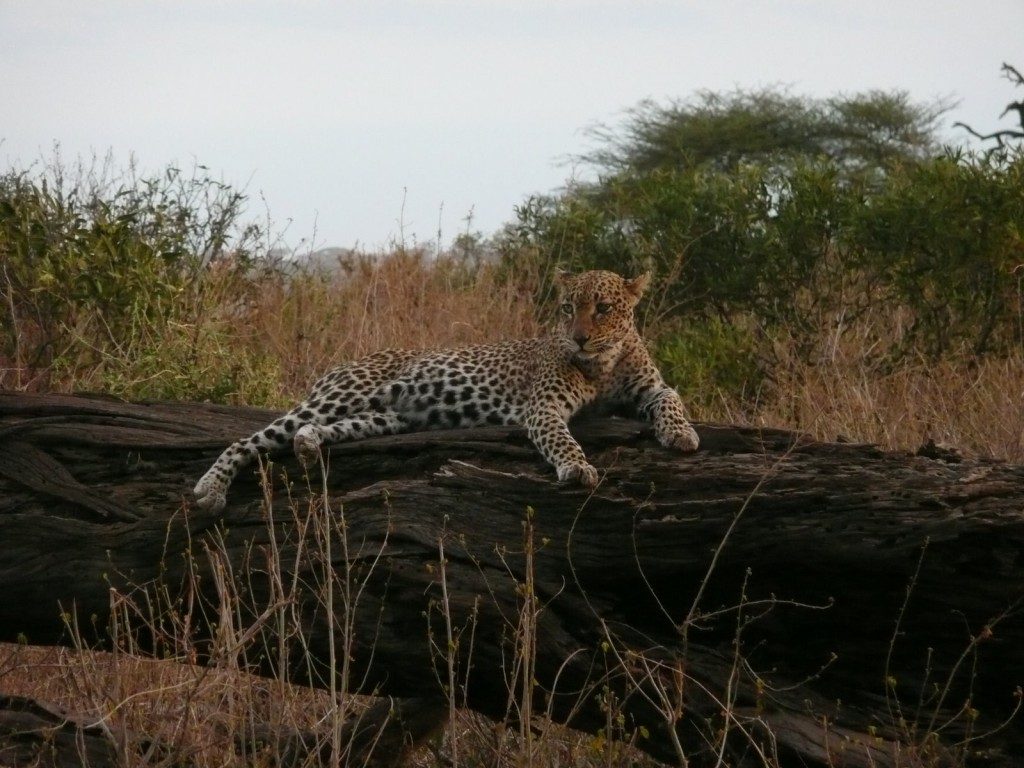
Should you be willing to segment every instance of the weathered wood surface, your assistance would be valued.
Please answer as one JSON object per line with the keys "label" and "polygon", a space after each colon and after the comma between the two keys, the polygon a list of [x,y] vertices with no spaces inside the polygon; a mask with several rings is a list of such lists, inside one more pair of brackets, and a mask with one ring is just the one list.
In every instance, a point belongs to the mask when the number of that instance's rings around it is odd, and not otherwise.
{"label": "weathered wood surface", "polygon": [[[961,743],[1001,723],[1019,702],[1014,693],[1024,679],[1024,467],[881,452],[872,446],[810,442],[788,432],[698,425],[702,450],[684,457],[657,447],[645,425],[603,418],[573,427],[604,480],[594,494],[558,485],[520,430],[500,428],[396,436],[337,447],[330,452],[327,492],[334,515],[344,515],[349,560],[337,541],[331,552],[336,573],[350,567],[364,589],[354,613],[353,677],[368,692],[444,700],[442,579],[452,626],[468,628],[458,644],[460,701],[495,718],[507,716],[509,665],[525,592],[524,517],[534,508],[533,590],[541,607],[536,619],[536,710],[588,731],[603,728],[602,692],[616,695],[629,727],[645,727],[642,749],[673,763],[682,748],[691,766],[716,764],[722,731],[727,731],[726,764],[763,764],[756,750],[779,755],[784,765],[902,766],[916,752],[1009,767],[1024,750],[1021,717],[982,741]],[[67,640],[58,605],[106,626],[111,586],[124,591],[160,578],[173,589],[185,584],[186,552],[215,540],[237,571],[246,570],[253,617],[276,599],[257,557],[273,543],[302,579],[315,580],[316,558],[296,559],[296,528],[310,497],[295,460],[282,455],[274,468],[292,477],[291,502],[276,478],[270,526],[255,475],[237,480],[221,515],[207,515],[189,505],[188,490],[227,443],[267,422],[266,411],[195,404],[128,404],[99,397],[0,395],[0,639],[54,644]],[[305,655],[263,660],[261,672],[322,686],[330,647],[324,613],[313,599],[298,606],[307,638]],[[676,743],[656,702],[683,680]],[[197,587],[206,600],[216,599],[208,576]],[[209,564],[198,557],[200,578]]]}

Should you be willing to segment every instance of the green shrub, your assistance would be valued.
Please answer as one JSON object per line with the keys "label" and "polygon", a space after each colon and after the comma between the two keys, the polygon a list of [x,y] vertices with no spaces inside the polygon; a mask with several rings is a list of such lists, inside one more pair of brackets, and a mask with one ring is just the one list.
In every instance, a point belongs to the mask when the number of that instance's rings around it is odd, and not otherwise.
{"label": "green shrub", "polygon": [[910,309],[914,318],[903,344],[935,360],[965,344],[974,355],[1005,350],[1019,339],[1020,304],[1015,273],[1024,263],[1024,154],[1008,162],[968,155],[952,155],[895,169],[884,183],[844,224],[842,239],[847,248],[863,255],[863,265],[885,289],[887,299]]}
{"label": "green shrub", "polygon": [[705,412],[714,412],[721,403],[738,404],[751,403],[756,400],[763,384],[763,372],[759,360],[757,340],[752,332],[738,324],[731,324],[715,318],[682,323],[662,333],[656,341],[653,354],[667,382],[679,391],[692,415],[699,417]]}
{"label": "green shrub", "polygon": [[192,313],[201,301],[200,279],[210,265],[227,260],[244,272],[262,234],[255,226],[240,224],[245,198],[242,194],[208,176],[203,168],[188,176],[172,168],[159,175],[140,179],[131,174],[113,177],[106,169],[82,168],[70,175],[57,157],[49,167],[32,171],[12,170],[0,177],[0,260],[6,318],[0,336],[0,354],[8,385],[17,386],[35,378],[107,365],[131,351],[141,355],[142,338],[165,339],[167,328],[194,321]]}

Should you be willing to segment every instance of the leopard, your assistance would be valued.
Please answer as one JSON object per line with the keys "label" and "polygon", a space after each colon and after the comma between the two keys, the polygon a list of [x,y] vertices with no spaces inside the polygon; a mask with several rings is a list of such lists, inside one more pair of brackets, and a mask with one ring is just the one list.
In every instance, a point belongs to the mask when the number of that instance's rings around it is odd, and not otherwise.
{"label": "leopard", "polygon": [[262,429],[226,448],[193,488],[197,506],[215,512],[225,507],[228,488],[239,472],[263,454],[285,448],[289,440],[301,464],[308,470],[322,460],[321,450],[333,444],[413,431],[504,425],[524,426],[529,439],[554,470],[559,483],[595,488],[600,475],[568,428],[569,418],[588,405],[599,401],[628,406],[641,419],[652,423],[656,439],[667,448],[683,452],[697,451],[699,440],[676,390],[667,385],[637,329],[636,308],[651,280],[649,271],[628,279],[606,269],[557,273],[558,319],[547,335],[457,348],[421,350],[386,349],[336,367],[317,380],[305,400]]}

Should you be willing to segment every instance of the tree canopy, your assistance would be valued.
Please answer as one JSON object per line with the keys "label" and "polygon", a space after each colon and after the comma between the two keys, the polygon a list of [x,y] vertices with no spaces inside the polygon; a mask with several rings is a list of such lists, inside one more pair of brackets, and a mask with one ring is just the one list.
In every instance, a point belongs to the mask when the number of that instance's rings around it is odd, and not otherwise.
{"label": "tree canopy", "polygon": [[918,160],[935,153],[940,145],[937,130],[940,118],[952,106],[944,101],[917,103],[904,91],[873,91],[822,98],[794,95],[776,87],[757,90],[739,90],[729,93],[702,91],[690,98],[662,104],[647,99],[628,111],[622,128],[599,125],[589,132],[602,146],[577,158],[607,173],[648,173],[652,171],[703,167],[731,173],[746,164],[788,164],[800,159],[827,159],[849,169],[876,168],[897,160]]}

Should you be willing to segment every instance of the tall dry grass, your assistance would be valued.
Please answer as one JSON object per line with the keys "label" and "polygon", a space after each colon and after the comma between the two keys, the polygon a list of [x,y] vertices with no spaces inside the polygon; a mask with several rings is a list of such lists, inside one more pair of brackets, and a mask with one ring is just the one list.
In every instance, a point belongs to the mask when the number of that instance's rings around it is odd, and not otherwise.
{"label": "tall dry grass", "polygon": [[361,258],[328,275],[308,274],[271,281],[254,297],[245,314],[243,347],[259,345],[283,364],[281,391],[289,400],[302,394],[313,380],[334,365],[386,348],[421,349],[469,345],[538,335],[542,330],[533,301],[535,281],[527,276],[511,281],[491,265],[470,266],[453,259],[432,260],[420,251],[399,250],[382,258]]}
{"label": "tall dry grass", "polygon": [[[364,752],[343,738],[344,729],[363,716],[374,699],[351,669],[357,658],[371,665],[375,648],[355,633],[355,615],[386,542],[377,553],[349,535],[343,509],[332,509],[325,485],[304,504],[293,500],[283,519],[266,518],[269,542],[237,561],[215,539],[185,556],[194,557],[181,584],[149,583],[111,591],[111,619],[103,631],[108,651],[93,650],[87,640],[98,628],[79,627],[73,614],[65,614],[67,649],[0,643],[0,692],[56,704],[92,726],[100,725],[107,733],[124,768],[170,768],[183,765],[215,768],[283,767],[480,766],[499,768],[630,765],[642,768],[659,764],[634,747],[639,731],[627,731],[610,707],[608,733],[595,736],[578,733],[553,722],[551,711],[532,711],[537,683],[532,669],[540,604],[532,589],[534,540],[531,515],[524,522],[525,583],[511,566],[507,574],[521,598],[518,615],[510,623],[508,715],[499,723],[463,709],[471,666],[461,667],[462,649],[473,658],[474,625],[455,627],[447,593],[428,609],[423,639],[432,644],[439,690],[449,697],[452,717],[444,730],[396,755],[393,740]],[[314,603],[323,617],[330,655],[312,656],[308,643],[312,628],[305,608]],[[289,684],[287,670],[301,659],[318,670],[321,689]],[[282,660],[277,679],[253,673],[267,657]],[[447,564],[443,537],[438,540],[437,572],[443,589]],[[214,582],[216,597],[203,598],[198,579]],[[207,645],[196,633],[208,620],[212,634]],[[575,692],[580,696],[595,694],[602,677],[596,672],[593,688]],[[295,751],[292,734],[301,734],[302,748]],[[268,509],[273,489],[264,476]],[[265,579],[273,585],[266,593],[257,585]],[[436,637],[434,623],[448,628]],[[0,744],[0,766],[6,756]]]}
{"label": "tall dry grass", "polygon": [[902,341],[892,330],[906,321],[899,309],[875,314],[838,334],[824,321],[814,346],[817,353],[808,355],[804,345],[783,332],[772,341],[771,361],[764,381],[750,397],[738,398],[723,393],[707,398],[699,414],[704,418],[731,423],[791,428],[821,439],[873,443],[890,450],[914,450],[931,441],[954,448],[966,456],[1024,462],[1024,348],[980,358],[966,353],[932,361],[919,354],[892,354]]}
{"label": "tall dry grass", "polygon": [[[245,768],[277,765],[275,752],[251,753],[236,749],[236,741],[258,728],[296,729],[311,732],[323,729],[325,715],[333,706],[327,691],[290,685],[237,670],[223,670],[113,653],[0,643],[0,684],[4,695],[28,697],[60,706],[70,712],[104,717],[115,732],[130,734],[130,742],[121,744],[127,768],[187,765],[216,768]],[[440,768],[454,765],[514,768],[527,764],[540,768],[602,768],[607,765],[652,768],[661,764],[628,744],[610,737],[582,734],[542,718],[535,721],[532,748],[529,752],[518,729],[500,725],[469,710],[458,709],[443,738],[436,738],[415,750],[403,764],[409,768]],[[351,695],[349,716],[357,716],[374,699]],[[160,752],[147,754],[137,742],[143,735],[162,747]],[[296,764],[313,768],[321,764],[312,759]],[[459,759],[452,761],[453,742]],[[352,768],[362,765],[361,761],[352,761]]]}
{"label": "tall dry grass", "polygon": [[[1024,462],[1024,359],[1018,354],[1006,358],[975,361],[905,362],[890,370],[878,370],[861,359],[844,359],[812,367],[784,368],[763,399],[740,418],[756,424],[793,427],[825,440],[839,439],[874,443],[891,450],[913,450],[930,441],[946,444],[967,455]],[[723,414],[726,419],[737,417],[739,412],[725,408]]]}

